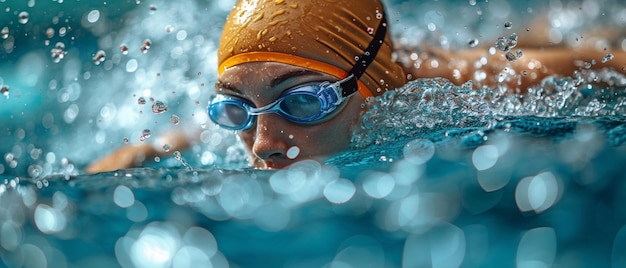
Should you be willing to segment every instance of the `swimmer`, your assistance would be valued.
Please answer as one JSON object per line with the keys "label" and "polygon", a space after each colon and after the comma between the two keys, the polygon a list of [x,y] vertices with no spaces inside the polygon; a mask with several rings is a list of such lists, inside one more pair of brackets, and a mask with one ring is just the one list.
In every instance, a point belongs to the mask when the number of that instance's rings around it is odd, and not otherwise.
{"label": "swimmer", "polygon": [[[218,50],[218,77],[214,95],[208,106],[209,116],[213,122],[225,129],[236,131],[248,150],[252,166],[264,169],[279,169],[305,159],[323,160],[328,157],[349,149],[354,128],[359,127],[365,100],[398,88],[414,78],[444,77],[459,85],[474,78],[475,71],[484,71],[486,77],[473,83],[475,87],[496,87],[499,83],[521,92],[529,86],[537,84],[547,75],[569,75],[580,67],[580,62],[598,61],[594,68],[610,67],[625,72],[624,51],[612,52],[616,60],[599,62],[608,52],[591,49],[547,48],[524,48],[524,56],[511,62],[503,53],[489,54],[486,49],[471,49],[464,51],[449,51],[433,48],[422,48],[410,61],[398,62],[397,58],[409,59],[403,53],[409,53],[411,48],[395,48],[390,36],[391,26],[381,0],[345,1],[313,0],[297,1],[291,0],[239,0],[226,20]],[[144,144],[123,147],[86,168],[89,173],[108,171],[140,165],[147,158],[157,154],[159,146]],[[188,134],[176,133],[165,138],[179,150],[189,146]],[[500,80],[496,77],[504,70],[514,70],[514,79]]]}

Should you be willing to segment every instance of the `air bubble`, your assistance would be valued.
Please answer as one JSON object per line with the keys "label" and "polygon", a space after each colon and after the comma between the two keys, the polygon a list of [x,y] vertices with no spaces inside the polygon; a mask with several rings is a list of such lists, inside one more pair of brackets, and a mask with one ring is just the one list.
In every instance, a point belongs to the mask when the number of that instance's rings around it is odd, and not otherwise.
{"label": "air bubble", "polygon": [[512,22],[508,21],[506,21],[504,25],[505,28],[507,29],[511,29],[512,27]]}
{"label": "air bubble", "polygon": [[144,97],[139,97],[137,101],[138,105],[142,105],[146,104],[146,101]]}
{"label": "air bubble", "polygon": [[168,110],[168,106],[166,105],[161,101],[157,101],[159,100],[155,101],[153,105],[152,106],[152,112],[155,114],[160,114],[165,112]]}
{"label": "air bubble", "polygon": [[28,23],[29,19],[29,13],[25,11],[23,11],[18,14],[18,21],[20,24],[24,24]]}
{"label": "air bubble", "polygon": [[368,34],[373,35],[374,33],[374,28],[370,27],[368,27],[367,30]]}
{"label": "air bubble", "polygon": [[171,147],[167,144],[164,144],[162,148],[164,152],[167,152],[165,153],[169,152]]}
{"label": "air bubble", "polygon": [[124,139],[123,137],[123,142],[126,144],[130,143],[129,142],[129,140],[126,136]]}
{"label": "air bubble", "polygon": [[168,33],[170,33],[174,31],[174,27],[172,25],[168,25],[165,27],[165,31]]}
{"label": "air bubble", "polygon": [[94,64],[98,65],[106,60],[106,53],[102,50],[98,50],[92,59],[94,63]]}
{"label": "air bubble", "polygon": [[476,0],[469,0],[469,4],[472,6],[475,6],[477,2]]}

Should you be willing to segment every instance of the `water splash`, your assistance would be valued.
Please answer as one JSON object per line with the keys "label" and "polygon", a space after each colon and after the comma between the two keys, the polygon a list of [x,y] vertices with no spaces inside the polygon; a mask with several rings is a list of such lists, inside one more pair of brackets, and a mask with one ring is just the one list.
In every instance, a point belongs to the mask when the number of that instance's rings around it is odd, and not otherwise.
{"label": "water splash", "polygon": [[442,139],[439,132],[451,128],[459,129],[474,128],[492,128],[498,126],[498,122],[510,116],[536,116],[558,118],[563,117],[576,118],[580,117],[619,116],[626,113],[626,76],[613,69],[606,69],[577,71],[570,77],[561,77],[551,76],[546,78],[538,85],[530,88],[523,94],[512,93],[506,87],[486,88],[474,90],[470,82],[458,87],[445,79],[421,79],[413,81],[396,91],[390,91],[379,97],[367,99],[367,111],[363,116],[361,129],[353,135],[352,144],[354,148],[364,148],[372,145],[401,140],[405,137],[422,138],[426,137]]}

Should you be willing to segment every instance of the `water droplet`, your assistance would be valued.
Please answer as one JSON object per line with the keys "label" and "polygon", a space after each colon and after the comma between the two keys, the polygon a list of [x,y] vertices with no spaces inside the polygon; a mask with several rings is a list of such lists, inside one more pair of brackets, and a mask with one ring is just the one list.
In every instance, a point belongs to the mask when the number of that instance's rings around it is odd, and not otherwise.
{"label": "water droplet", "polygon": [[517,44],[518,38],[518,36],[514,33],[507,37],[499,37],[495,43],[495,47],[501,51],[507,52],[514,48]]}
{"label": "water droplet", "polygon": [[91,23],[94,23],[98,21],[100,17],[100,12],[97,10],[93,10],[89,12],[87,16],[87,21]]}
{"label": "water droplet", "polygon": [[368,27],[367,30],[368,34],[373,35],[374,33],[374,28],[370,27]]}
{"label": "water droplet", "polygon": [[506,52],[505,56],[507,60],[511,62],[515,62],[517,59],[517,57],[513,53],[509,51],[510,52]]}
{"label": "water droplet", "polygon": [[504,25],[505,28],[507,29],[511,29],[513,24],[511,23],[513,22],[507,21],[506,21]]}
{"label": "water droplet", "polygon": [[54,63],[57,63],[61,61],[67,53],[64,49],[65,49],[65,47],[64,43],[60,42],[58,42],[52,50],[51,48],[51,56]]}
{"label": "water droplet", "polygon": [[168,106],[166,105],[161,101],[155,101],[153,105],[152,106],[152,112],[155,114],[160,114],[165,112],[168,110]]}
{"label": "water droplet", "polygon": [[142,133],[142,136],[141,137],[145,139],[150,138],[151,134],[151,131],[148,129],[144,129]]}
{"label": "water droplet", "polygon": [[160,157],[159,156],[155,156],[154,158],[154,162],[158,162],[156,163],[160,162]]}
{"label": "water droplet", "polygon": [[106,58],[106,53],[102,50],[98,50],[92,59],[94,63],[94,64],[98,65],[103,62],[104,62]]}
{"label": "water droplet", "polygon": [[176,115],[172,115],[171,118],[171,123],[174,125],[178,125],[180,121],[180,118]]}
{"label": "water droplet", "polygon": [[2,39],[7,39],[9,35],[9,28],[5,26],[5,28],[4,26],[0,32],[0,36],[1,34]]}
{"label": "water droplet", "polygon": [[120,48],[119,48],[121,52],[123,55],[127,55],[128,54],[128,50],[129,50],[126,44],[124,44],[120,45]]}
{"label": "water droplet", "polygon": [[376,14],[376,18],[380,20],[381,19],[383,18],[383,14],[381,13],[377,10]]}
{"label": "water droplet", "polygon": [[9,96],[9,87],[6,85],[1,85],[0,88],[0,94],[4,95],[7,99]]}
{"label": "water droplet", "polygon": [[138,105],[143,105],[147,102],[146,101],[144,97],[139,97],[137,103],[138,101]]}
{"label": "water droplet", "polygon": [[51,38],[54,37],[55,31],[53,28],[47,28],[46,30],[46,34],[47,38]]}
{"label": "water droplet", "polygon": [[601,62],[604,63],[605,63],[613,59],[614,57],[614,55],[610,53],[606,54],[602,59]]}
{"label": "water droplet", "polygon": [[23,11],[18,14],[18,21],[20,24],[24,24],[28,23],[29,17],[29,13],[25,11]]}
{"label": "water droplet", "polygon": [[140,49],[143,54],[147,53],[150,48],[152,44],[150,39],[145,39]]}
{"label": "water droplet", "polygon": [[468,43],[469,47],[474,48],[478,46],[479,44],[479,40],[475,38],[473,39],[471,39]]}
{"label": "water droplet", "polygon": [[169,152],[170,150],[170,146],[168,144],[164,144],[162,148],[164,152]]}
{"label": "water droplet", "polygon": [[300,152],[300,148],[296,146],[292,146],[287,150],[286,155],[289,159],[293,159],[297,158]]}
{"label": "water droplet", "polygon": [[189,170],[193,170],[191,166],[183,159],[181,153],[178,151],[173,152],[175,159],[179,161],[183,166]]}
{"label": "water droplet", "polygon": [[127,144],[129,143],[129,140],[126,136],[123,140],[124,143]]}
{"label": "water droplet", "polygon": [[523,57],[523,51],[520,49],[519,48],[516,52],[516,57],[519,58]]}
{"label": "water droplet", "polygon": [[67,28],[65,27],[61,27],[59,30],[59,35],[60,37],[64,37],[65,36],[67,32]]}

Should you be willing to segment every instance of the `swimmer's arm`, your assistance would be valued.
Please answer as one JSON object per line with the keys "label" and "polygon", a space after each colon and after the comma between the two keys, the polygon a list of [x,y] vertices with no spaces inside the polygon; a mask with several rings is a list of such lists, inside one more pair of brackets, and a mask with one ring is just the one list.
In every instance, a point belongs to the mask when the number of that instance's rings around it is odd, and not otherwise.
{"label": "swimmer's arm", "polygon": [[[596,62],[590,68],[597,69],[609,66],[622,73],[626,73],[626,52],[621,50],[613,51],[601,51],[589,49],[583,49],[579,50],[560,47],[552,48],[520,48],[524,55],[513,62],[506,59],[503,52],[498,51],[495,55],[490,55],[483,49],[477,49],[457,51],[451,51],[434,48],[429,49],[419,57],[420,65],[411,71],[416,77],[423,78],[441,77],[446,78],[459,85],[470,80],[474,81],[474,85],[478,87],[484,86],[493,87],[497,84],[496,79],[497,75],[507,67],[512,68],[519,75],[519,79],[508,82],[509,88],[519,88],[524,90],[530,86],[540,83],[543,78],[550,75],[561,75],[570,76],[576,70],[581,69],[584,63]],[[475,74],[478,69],[484,71],[487,77],[484,81],[477,81]],[[610,52],[614,58],[603,63],[602,59]],[[479,68],[481,58],[487,59],[487,64]]]}
{"label": "swimmer's arm", "polygon": [[[99,159],[89,165],[85,170],[86,173],[95,173],[112,171],[140,166],[147,160],[153,159],[156,156],[162,157],[172,155],[173,152],[188,149],[191,143],[191,138],[183,132],[178,131],[176,132],[172,132],[160,138],[154,143],[146,143],[126,145]],[[170,149],[166,151],[162,146],[167,144]]]}

